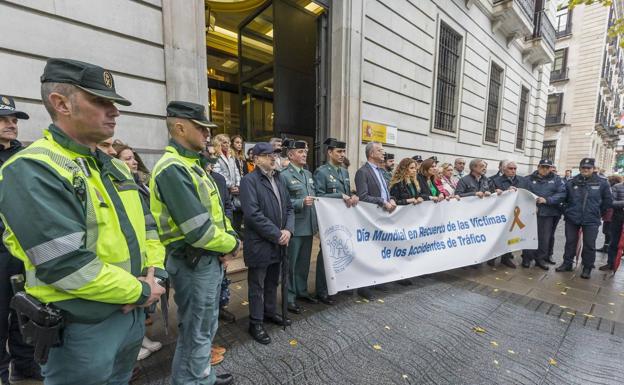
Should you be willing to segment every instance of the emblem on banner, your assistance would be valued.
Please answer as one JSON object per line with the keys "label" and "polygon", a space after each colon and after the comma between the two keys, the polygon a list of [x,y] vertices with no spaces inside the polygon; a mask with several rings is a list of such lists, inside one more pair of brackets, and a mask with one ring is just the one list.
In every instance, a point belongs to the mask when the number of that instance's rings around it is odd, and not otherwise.
{"label": "emblem on banner", "polygon": [[335,273],[343,272],[351,263],[354,257],[354,247],[351,233],[344,225],[336,225],[329,228],[325,231],[325,243],[329,249],[329,256],[332,260],[332,267]]}
{"label": "emblem on banner", "polygon": [[511,227],[509,231],[513,231],[516,225],[519,229],[523,229],[526,225],[520,220],[520,216],[521,210],[517,205],[514,210],[514,216]]}

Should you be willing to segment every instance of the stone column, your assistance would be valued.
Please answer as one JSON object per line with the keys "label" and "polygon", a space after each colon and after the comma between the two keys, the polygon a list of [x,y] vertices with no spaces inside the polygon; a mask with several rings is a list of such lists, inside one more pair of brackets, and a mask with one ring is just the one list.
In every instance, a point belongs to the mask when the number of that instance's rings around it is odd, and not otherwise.
{"label": "stone column", "polygon": [[206,30],[204,4],[204,0],[163,0],[163,15],[165,62],[165,69],[167,101],[176,100],[183,100],[199,103],[208,106],[207,62],[205,34]]}
{"label": "stone column", "polygon": [[333,2],[331,21],[331,63],[330,126],[329,130],[330,136],[347,142],[347,156],[352,164],[351,175],[353,176],[360,163],[360,148],[361,136],[360,132],[361,86],[363,43],[362,29],[364,14],[364,2],[360,0],[345,0]]}

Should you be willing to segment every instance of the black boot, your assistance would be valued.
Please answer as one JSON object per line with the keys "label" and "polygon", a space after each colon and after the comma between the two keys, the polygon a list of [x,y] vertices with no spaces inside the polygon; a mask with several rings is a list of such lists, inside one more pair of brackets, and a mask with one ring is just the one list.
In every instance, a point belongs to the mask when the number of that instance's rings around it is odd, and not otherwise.
{"label": "black boot", "polygon": [[249,332],[252,337],[258,342],[262,344],[268,344],[272,341],[270,337],[266,332],[262,324],[250,324],[249,328]]}
{"label": "black boot", "polygon": [[521,265],[524,268],[529,268],[531,265],[531,260],[523,258]]}
{"label": "black boot", "polygon": [[553,260],[552,255],[548,256],[544,261],[545,262],[548,264],[554,265],[557,263]]}
{"label": "black boot", "polygon": [[535,266],[547,271],[549,270],[549,268],[543,261],[538,259],[539,260],[535,260]]}
{"label": "black boot", "polygon": [[571,263],[566,263],[565,260],[562,264],[555,269],[556,272],[566,272],[573,271],[573,267]]}
{"label": "black boot", "polygon": [[587,266],[583,266],[583,270],[581,275],[579,276],[584,279],[589,279],[591,275],[591,272],[592,268]]}

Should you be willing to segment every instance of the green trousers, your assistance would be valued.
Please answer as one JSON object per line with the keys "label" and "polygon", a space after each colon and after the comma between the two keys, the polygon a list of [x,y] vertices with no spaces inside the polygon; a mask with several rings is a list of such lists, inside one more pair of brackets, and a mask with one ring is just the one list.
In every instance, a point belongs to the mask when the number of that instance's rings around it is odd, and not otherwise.
{"label": "green trousers", "polygon": [[315,288],[317,297],[326,296],[328,295],[328,290],[325,271],[324,266],[324,262],[322,252],[322,250],[319,250],[316,263],[316,267]]}
{"label": "green trousers", "polygon": [[[178,327],[179,331],[176,348],[172,363],[171,385],[212,385],[216,380],[216,372],[210,368],[211,346],[217,331],[218,321],[220,288],[223,276],[223,267],[216,256],[203,256],[194,269],[189,268],[182,258],[173,257],[168,259],[166,268],[170,276],[175,291],[174,298],[178,308]],[[205,376],[207,369],[209,374]]]}
{"label": "green trousers", "polygon": [[115,313],[103,321],[95,324],[70,323],[64,328],[63,337],[63,346],[50,349],[48,362],[41,367],[45,385],[115,385],[128,384],[143,338],[145,330],[145,312],[143,308],[137,308],[125,315],[120,311]]}
{"label": "green trousers", "polygon": [[289,276],[288,299],[288,303],[294,303],[297,297],[310,297],[307,288],[310,264],[313,236],[295,236],[291,238],[288,246],[289,266]]}

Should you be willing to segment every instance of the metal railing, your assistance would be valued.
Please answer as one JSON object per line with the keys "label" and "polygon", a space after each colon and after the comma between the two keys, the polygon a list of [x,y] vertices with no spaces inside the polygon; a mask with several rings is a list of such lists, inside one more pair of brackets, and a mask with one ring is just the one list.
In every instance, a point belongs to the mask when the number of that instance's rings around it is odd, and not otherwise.
{"label": "metal railing", "polygon": [[552,23],[548,17],[546,12],[543,10],[535,13],[534,24],[534,30],[533,34],[529,40],[534,39],[541,38],[554,53],[555,48],[555,44],[556,36],[554,27]]}
{"label": "metal railing", "polygon": [[496,5],[498,4],[512,1],[512,2],[516,3],[523,12],[527,18],[528,20],[533,21],[533,16],[535,12],[535,1],[533,0],[494,0],[493,4]]}
{"label": "metal railing", "polygon": [[560,38],[565,37],[571,35],[572,31],[572,25],[571,20],[568,20],[568,22],[565,28],[560,30],[556,30],[556,38]]}
{"label": "metal railing", "polygon": [[558,71],[552,71],[550,75],[550,82],[553,82],[567,80],[569,79],[568,74],[569,67],[565,67]]}
{"label": "metal railing", "polygon": [[558,113],[560,114],[552,115],[547,115],[545,119],[545,124],[548,125],[552,125],[565,124],[565,121],[566,113]]}

